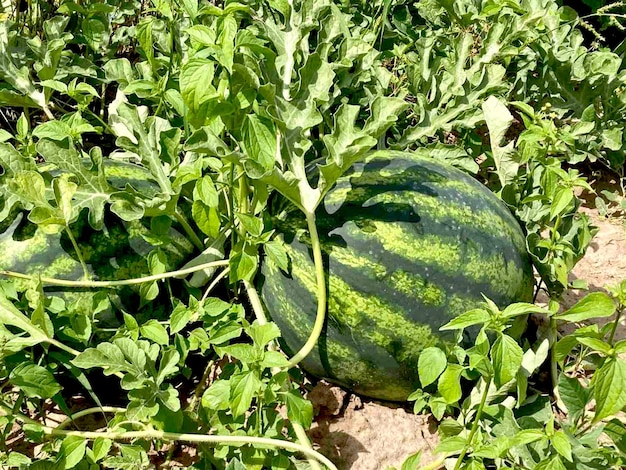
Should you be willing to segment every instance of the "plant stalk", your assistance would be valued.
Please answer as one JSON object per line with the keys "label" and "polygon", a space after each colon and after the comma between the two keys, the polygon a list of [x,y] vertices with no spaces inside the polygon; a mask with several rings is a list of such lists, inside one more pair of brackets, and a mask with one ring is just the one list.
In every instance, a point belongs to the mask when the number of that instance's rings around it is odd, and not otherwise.
{"label": "plant stalk", "polygon": [[201,251],[205,248],[203,243],[184,216],[185,215],[181,214],[179,208],[176,208],[174,215],[176,219],[180,224],[183,228],[185,232],[188,236],[191,242]]}
{"label": "plant stalk", "polygon": [[101,437],[117,441],[123,440],[123,441],[135,439],[159,439],[173,441],[182,441],[223,445],[225,444],[236,447],[247,445],[255,445],[277,447],[296,452],[300,452],[308,457],[312,457],[325,465],[332,470],[337,470],[337,468],[327,457],[316,451],[296,443],[284,440],[251,436],[236,436],[230,435],[226,436],[199,434],[166,432],[154,429],[139,431],[105,432],[75,431],[58,430],[48,427],[43,427],[44,434],[61,437],[76,436],[88,439],[95,439]]}
{"label": "plant stalk", "polygon": [[52,345],[56,346],[56,347],[69,353],[77,357],[80,353],[80,351],[74,349],[52,338],[46,338],[45,341]]}
{"label": "plant stalk", "polygon": [[210,360],[206,366],[202,376],[195,390],[193,395],[188,403],[187,410],[194,412],[198,401],[203,393],[208,379],[215,362],[214,360]]}
{"label": "plant stalk", "polygon": [[68,235],[78,258],[84,274],[85,280],[88,280],[90,277],[89,271],[81,251],[73,234],[70,228],[66,224],[65,230]]}
{"label": "plant stalk", "polygon": [[321,246],[315,220],[315,212],[306,212],[306,218],[310,234],[314,260],[317,288],[317,308],[316,319],[310,336],[305,344],[289,362],[288,366],[293,367],[303,360],[313,349],[317,343],[325,324],[327,296],[323,261],[322,257]]}
{"label": "plant stalk", "polygon": [[619,323],[623,309],[622,308],[618,308],[615,320],[614,320],[608,341],[612,348],[613,345],[614,337],[617,327]]}
{"label": "plant stalk", "polygon": [[[128,285],[134,285],[176,277],[183,276],[199,271],[213,267],[226,266],[229,264],[229,260],[218,260],[193,266],[185,269],[137,278],[121,280],[99,281],[75,281],[46,277],[40,277],[41,282],[45,284],[51,285],[80,288],[110,288]],[[33,276],[22,273],[13,272],[13,271],[0,270],[0,275],[17,278],[26,279],[32,279]]]}
{"label": "plant stalk", "polygon": [[419,470],[436,470],[442,467],[446,457],[444,456],[445,457],[440,457],[434,461],[429,464],[424,465],[419,467]]}
{"label": "plant stalk", "polygon": [[221,271],[213,280],[209,286],[207,288],[203,294],[202,299],[201,297],[200,303],[203,303],[206,299],[210,293],[215,287],[225,276],[229,274],[230,270],[230,267],[227,267]]}
{"label": "plant stalk", "polygon": [[0,407],[17,419],[25,423],[39,425],[41,430],[47,435],[57,437],[77,436],[88,439],[106,438],[117,441],[123,441],[137,439],[158,439],[174,441],[183,441],[200,443],[223,444],[232,446],[255,445],[276,447],[285,449],[290,451],[299,452],[324,464],[331,470],[337,470],[336,466],[326,457],[313,449],[288,441],[277,439],[249,436],[227,436],[168,432],[152,429],[140,431],[123,431],[119,432],[107,431],[100,432],[94,431],[70,431],[41,425],[37,422],[19,413],[14,413],[11,407],[0,401]]}
{"label": "plant stalk", "polygon": [[[258,322],[261,325],[267,324],[268,320],[261,301],[257,291],[253,284],[246,280],[242,280],[250,302]],[[293,428],[296,434],[297,439],[302,445],[312,449],[312,446],[304,428],[300,423],[295,422],[291,422]],[[308,461],[312,469],[313,470],[321,470],[316,460],[309,458]],[[271,349],[274,344],[270,344]]]}
{"label": "plant stalk", "polygon": [[75,413],[70,417],[65,420],[53,429],[59,430],[63,429],[77,419],[84,416],[101,412],[104,414],[107,413],[121,413],[126,412],[126,408],[115,407],[109,406],[105,406],[101,407],[94,407],[79,411]]}
{"label": "plant stalk", "polygon": [[551,372],[550,370],[552,388],[553,394],[557,407],[563,410],[567,410],[567,408],[561,400],[560,395],[558,388],[558,366],[556,358],[557,329],[557,323],[555,318],[551,316],[550,321],[550,328],[552,339],[552,343],[550,349],[550,362]]}
{"label": "plant stalk", "polygon": [[268,323],[268,319],[266,315],[260,298],[258,292],[254,286],[251,282],[247,280],[243,280],[244,287],[246,290],[247,295],[259,324],[263,325]]}
{"label": "plant stalk", "polygon": [[474,436],[477,432],[480,421],[481,416],[485,406],[492,378],[488,377],[485,381],[485,388],[483,392],[479,406],[476,412],[471,430],[466,443],[457,460],[454,467],[454,470],[459,470],[468,451],[472,443]]}

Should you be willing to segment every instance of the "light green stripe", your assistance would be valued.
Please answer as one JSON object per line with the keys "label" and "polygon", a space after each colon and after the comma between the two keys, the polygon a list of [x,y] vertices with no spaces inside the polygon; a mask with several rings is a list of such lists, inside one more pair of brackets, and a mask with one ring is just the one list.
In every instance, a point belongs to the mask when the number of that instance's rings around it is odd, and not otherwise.
{"label": "light green stripe", "polygon": [[[353,289],[348,283],[332,275],[328,278],[330,294],[328,301],[328,310],[330,315],[339,320],[344,325],[354,330],[356,334],[389,351],[393,347],[392,343],[398,338],[415,338],[415,341],[404,341],[402,349],[396,359],[402,361],[411,358],[416,358],[424,348],[436,344],[438,340],[428,325],[416,324],[405,318],[405,313],[403,309],[394,307],[377,296],[363,294]],[[300,252],[293,250],[290,254],[293,260],[293,275],[311,292],[316,292],[316,287],[313,269],[307,269],[308,264],[306,259]],[[364,321],[371,322],[373,326],[366,328],[359,328]]]}
{"label": "light green stripe", "polygon": [[[512,238],[516,244],[523,243],[520,230],[512,230],[509,222],[504,220],[499,214],[490,209],[484,210],[466,205],[462,195],[453,197],[443,196],[435,197],[416,192],[404,191],[400,192],[387,192],[378,194],[368,199],[366,205],[385,204],[411,203],[415,209],[417,215],[422,214],[427,214],[429,218],[433,219],[432,223],[437,224],[443,228],[447,225],[453,224],[460,228],[467,226],[492,236],[496,241],[509,242]],[[363,211],[367,211],[367,207],[364,207]]]}
{"label": "light green stripe", "polygon": [[349,247],[341,247],[328,243],[322,243],[322,247],[325,252],[329,253],[332,263],[338,263],[347,268],[354,269],[375,282],[381,282],[392,289],[415,299],[425,305],[440,306],[445,305],[446,291],[418,274],[408,272],[401,270],[390,271],[388,267],[375,261],[374,253],[368,255],[368,257],[362,256]]}
{"label": "light green stripe", "polygon": [[[345,382],[366,382],[373,379],[377,380],[376,369],[364,362],[356,350],[338,342],[327,339],[326,350],[330,359],[333,375]],[[297,350],[306,340],[310,334],[310,330],[313,321],[305,314],[304,319],[301,313],[296,310],[298,306],[293,307],[293,302],[286,292],[284,283],[278,282],[273,282],[267,286],[269,290],[268,294],[272,296],[272,303],[282,307],[280,312],[270,312],[280,317],[281,322],[285,322],[297,336],[302,344],[289,346]],[[276,279],[279,270],[274,263],[266,264],[267,276],[271,279]],[[298,270],[298,279],[310,285],[312,280],[305,274],[307,271]],[[316,344],[314,354],[319,355],[319,349]],[[302,276],[307,277],[305,281]]]}
{"label": "light green stripe", "polygon": [[425,305],[439,307],[444,305],[446,301],[446,292],[442,289],[434,284],[429,282],[420,276],[400,270],[396,270],[389,278],[390,284],[393,288],[409,297],[413,297],[418,299]]}
{"label": "light green stripe", "polygon": [[[501,255],[486,256],[478,250],[474,244],[466,244],[462,252],[458,240],[454,239],[450,241],[441,236],[425,234],[417,237],[414,230],[402,223],[374,222],[376,229],[372,234],[361,231],[354,223],[350,223],[349,227],[355,235],[368,241],[381,243],[385,250],[413,262],[425,264],[431,272],[441,272],[451,275],[456,275],[466,277],[469,284],[476,282],[488,283],[494,291],[508,295],[515,295],[524,275],[523,270],[517,267],[514,261],[505,262]],[[502,282],[506,272],[506,282]]]}

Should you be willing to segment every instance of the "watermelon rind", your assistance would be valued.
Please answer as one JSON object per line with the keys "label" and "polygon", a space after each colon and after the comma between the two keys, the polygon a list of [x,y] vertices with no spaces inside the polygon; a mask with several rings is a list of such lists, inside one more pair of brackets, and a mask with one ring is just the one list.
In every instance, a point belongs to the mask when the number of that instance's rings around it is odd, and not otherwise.
{"label": "watermelon rind", "polygon": [[[479,182],[451,166],[411,153],[383,151],[373,153],[348,171],[327,195],[315,214],[325,266],[328,295],[326,324],[317,345],[300,365],[313,376],[334,382],[365,396],[389,401],[402,401],[420,385],[417,370],[417,362],[422,349],[449,341],[453,338],[439,331],[440,327],[456,316],[481,304],[486,296],[502,307],[517,301],[531,301],[533,292],[533,273],[522,229],[505,204]],[[309,337],[316,315],[316,280],[310,241],[304,217],[294,210],[274,221],[290,260],[289,272],[284,272],[268,259],[262,265],[261,294],[269,313],[281,330],[283,347],[288,354],[296,353]]]}

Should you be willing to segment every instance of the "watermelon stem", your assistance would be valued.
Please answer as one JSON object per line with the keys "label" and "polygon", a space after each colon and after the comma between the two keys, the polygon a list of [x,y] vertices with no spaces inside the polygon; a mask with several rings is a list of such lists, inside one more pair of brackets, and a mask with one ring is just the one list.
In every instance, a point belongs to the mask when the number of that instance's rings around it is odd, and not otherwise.
{"label": "watermelon stem", "polygon": [[53,345],[60,349],[65,351],[75,356],[79,356],[80,352],[54,339],[49,337],[48,336],[45,340],[45,341],[52,345]]}
{"label": "watermelon stem", "polygon": [[[251,305],[260,326],[269,323],[261,301],[257,291],[253,284],[246,280],[242,280]],[[304,428],[299,422],[291,422],[293,428],[296,435],[297,439],[302,445],[312,449],[312,446]],[[313,470],[321,470],[316,460],[308,457],[309,464]],[[272,350],[276,349],[273,340],[269,345],[268,348]],[[280,372],[279,367],[278,370],[272,372]]]}
{"label": "watermelon stem", "polygon": [[81,251],[73,234],[70,228],[66,224],[65,229],[72,244],[81,266],[83,270],[84,276],[86,280],[90,278],[89,271]]}
{"label": "watermelon stem", "polygon": [[[61,286],[79,288],[110,288],[127,285],[134,285],[176,277],[183,276],[210,268],[222,266],[228,266],[230,260],[219,260],[192,266],[188,268],[175,271],[166,272],[166,273],[122,280],[96,281],[92,280],[76,281],[46,277],[37,278],[44,284]],[[36,276],[10,271],[0,270],[0,275],[23,279],[32,279]]]}
{"label": "watermelon stem", "polygon": [[313,349],[317,343],[323,329],[325,321],[326,311],[327,296],[321,246],[315,220],[315,213],[306,211],[305,214],[310,234],[315,268],[317,288],[317,310],[316,319],[311,333],[306,343],[288,363],[288,367],[294,367],[306,357]]}
{"label": "watermelon stem", "polygon": [[126,408],[117,407],[109,406],[101,406],[85,409],[71,414],[71,416],[66,419],[57,426],[56,425],[55,429],[59,430],[64,428],[79,418],[85,416],[92,414],[99,413],[123,413],[127,411]]}
{"label": "watermelon stem", "polygon": [[311,448],[289,441],[285,440],[252,436],[215,435],[167,432],[155,429],[149,429],[138,431],[73,431],[43,426],[38,422],[14,410],[4,402],[0,401],[0,407],[11,414],[9,415],[24,423],[37,425],[45,435],[62,437],[75,436],[92,440],[99,438],[105,438],[117,441],[124,441],[138,439],[156,439],[172,441],[181,441],[227,445],[235,447],[247,445],[256,445],[277,447],[294,452],[298,452],[315,459],[327,466],[331,470],[337,470],[337,468],[327,457]]}
{"label": "watermelon stem", "polygon": [[550,359],[550,371],[552,386],[553,397],[554,397],[557,407],[564,411],[568,409],[567,408],[561,399],[558,384],[558,369],[556,347],[558,338],[557,331],[557,320],[551,316],[550,320],[551,342],[552,340]]}
{"label": "watermelon stem", "polygon": [[473,424],[466,442],[454,466],[454,470],[459,470],[467,453],[480,424],[482,415],[487,399],[492,378],[489,376],[484,378],[485,382],[485,387],[481,399],[479,406],[473,419]]}
{"label": "watermelon stem", "polygon": [[263,325],[269,323],[266,315],[261,301],[257,291],[253,284],[249,281],[244,279],[243,282],[247,294],[254,313],[259,325]]}
{"label": "watermelon stem", "polygon": [[204,302],[208,297],[208,296],[219,282],[222,279],[227,275],[228,275],[230,271],[230,267],[226,266],[228,267],[225,268],[218,274],[207,288],[203,294],[200,301],[200,304],[203,304]]}
{"label": "watermelon stem", "polygon": [[180,212],[178,208],[177,208],[174,214],[176,219],[182,227],[185,232],[188,236],[190,240],[201,252],[205,247],[202,241],[195,232],[189,223],[186,219]]}

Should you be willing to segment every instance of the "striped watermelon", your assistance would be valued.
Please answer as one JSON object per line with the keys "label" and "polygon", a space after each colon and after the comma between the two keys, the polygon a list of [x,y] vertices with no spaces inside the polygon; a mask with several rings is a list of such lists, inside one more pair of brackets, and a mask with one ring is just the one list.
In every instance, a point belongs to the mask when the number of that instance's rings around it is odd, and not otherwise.
{"label": "striped watermelon", "polygon": [[[105,230],[98,231],[91,229],[84,211],[72,228],[75,237],[93,280],[117,280],[141,277],[151,274],[146,256],[154,248],[144,237],[150,237],[150,229],[140,221],[124,222],[113,216],[105,216]],[[0,224],[0,270],[72,280],[83,279],[83,271],[70,239],[64,231],[56,234],[49,234],[27,221],[25,213],[16,211]],[[123,189],[128,183],[145,195],[158,194],[158,185],[150,179],[150,173],[142,167],[128,163],[106,160],[105,171],[109,184]],[[66,316],[73,318],[93,315],[95,298],[100,289],[77,289],[47,286],[46,292],[64,298],[69,311]],[[170,242],[160,247],[165,253],[172,268],[177,267],[186,260],[193,251],[193,245],[177,230],[170,228],[169,234]],[[99,313],[100,326],[116,326],[116,321],[110,308]],[[106,291],[118,293],[122,299],[128,299],[127,295],[138,288],[125,287]],[[14,279],[14,284],[20,288],[25,288],[27,281]]]}
{"label": "striped watermelon", "polygon": [[[327,195],[317,213],[317,223],[325,262],[328,294],[328,319],[317,346],[301,364],[312,375],[341,385],[363,395],[383,400],[402,401],[418,387],[417,362],[421,350],[447,339],[437,329],[452,318],[478,305],[485,295],[501,306],[517,301],[530,301],[533,290],[532,269],[521,228],[506,206],[483,185],[453,167],[408,153],[386,151],[374,153],[362,163],[355,164]],[[316,314],[316,280],[309,239],[304,218],[295,210],[275,224],[283,239],[291,262],[289,272],[283,272],[269,260],[263,263],[261,292],[268,311],[281,330],[284,350],[291,355],[299,350],[310,334]]]}

